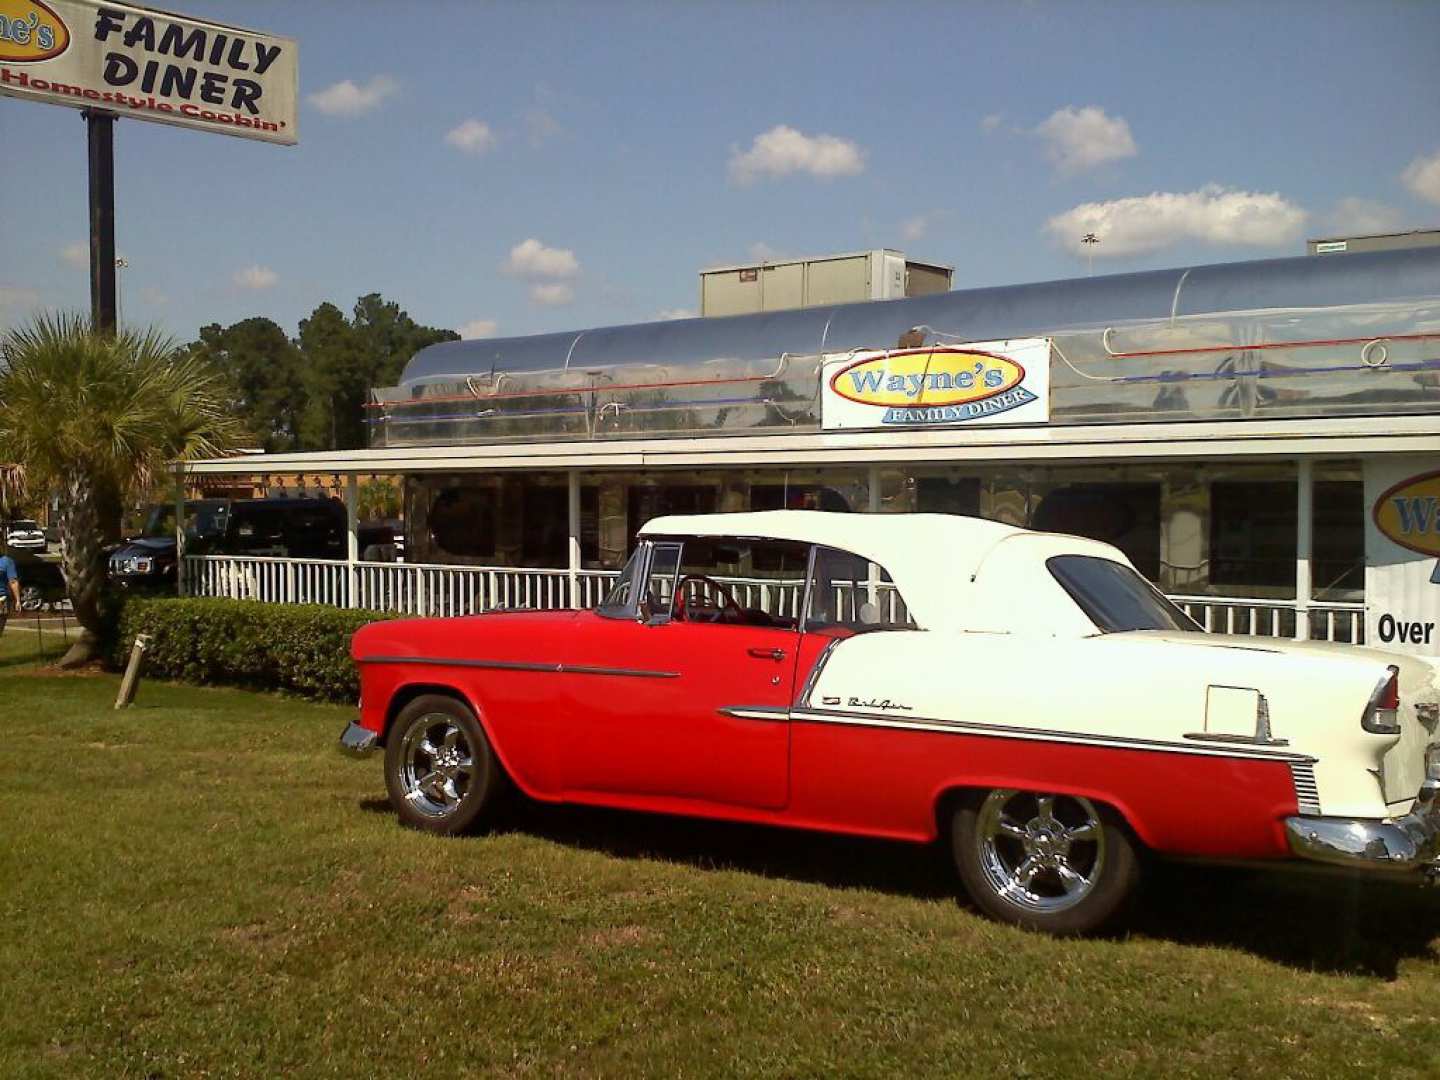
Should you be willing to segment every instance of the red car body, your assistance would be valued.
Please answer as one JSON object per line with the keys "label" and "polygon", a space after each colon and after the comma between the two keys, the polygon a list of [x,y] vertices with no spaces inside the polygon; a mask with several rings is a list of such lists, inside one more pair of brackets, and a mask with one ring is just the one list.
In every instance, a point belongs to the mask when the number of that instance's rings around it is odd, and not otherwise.
{"label": "red car body", "polygon": [[1280,762],[1150,751],[877,726],[736,717],[725,711],[740,705],[802,711],[805,686],[825,650],[843,631],[803,633],[788,629],[716,627],[701,623],[655,626],[583,612],[495,612],[470,618],[377,622],[356,633],[352,649],[361,677],[361,724],[383,743],[389,725],[408,701],[429,692],[458,694],[474,712],[510,779],[532,799],[721,818],[922,842],[936,839],[946,794],[974,788],[1012,788],[1066,792],[1115,805],[1143,842],[1158,853],[1219,858],[1281,858],[1289,854],[1282,822],[1298,811],[1290,770]]}

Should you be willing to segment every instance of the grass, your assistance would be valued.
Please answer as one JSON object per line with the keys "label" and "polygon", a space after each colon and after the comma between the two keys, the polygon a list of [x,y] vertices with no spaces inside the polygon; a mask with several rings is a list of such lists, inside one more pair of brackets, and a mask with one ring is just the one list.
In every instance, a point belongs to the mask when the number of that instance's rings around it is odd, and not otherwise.
{"label": "grass", "polygon": [[0,1076],[19,1077],[602,1075],[1053,1075],[1101,1070],[1130,1075],[1423,1076],[1440,1070],[1439,896],[1414,890],[1299,877],[1195,870],[1169,872],[1126,937],[1060,942],[994,925],[955,901],[943,862],[929,849],[625,814],[522,806],[492,835],[447,841],[400,829],[385,806],[378,762],[349,763],[332,749],[350,710],[240,692],[145,683],[133,710],[113,713],[114,677],[38,674],[8,634],[0,642],[0,920]]}

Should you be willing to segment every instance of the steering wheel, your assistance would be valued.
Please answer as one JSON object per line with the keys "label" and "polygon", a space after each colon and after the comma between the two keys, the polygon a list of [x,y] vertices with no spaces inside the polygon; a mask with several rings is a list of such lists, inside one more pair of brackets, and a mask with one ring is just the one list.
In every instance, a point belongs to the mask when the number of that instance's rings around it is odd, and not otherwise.
{"label": "steering wheel", "polygon": [[[676,585],[674,618],[680,620],[717,623],[727,621],[743,623],[743,611],[727,588],[708,576],[695,574],[682,576]],[[717,605],[703,604],[687,605],[687,586],[694,581],[713,590],[722,603]]]}

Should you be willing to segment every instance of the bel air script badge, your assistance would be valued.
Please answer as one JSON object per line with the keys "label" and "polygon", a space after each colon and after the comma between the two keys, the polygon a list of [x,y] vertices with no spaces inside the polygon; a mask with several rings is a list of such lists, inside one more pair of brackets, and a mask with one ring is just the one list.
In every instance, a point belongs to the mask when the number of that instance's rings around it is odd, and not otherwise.
{"label": "bel air script badge", "polygon": [[[863,699],[856,696],[850,696],[845,703],[848,708],[869,709],[885,711],[913,711],[911,706],[885,699]],[[822,704],[826,705],[837,706],[841,704],[841,697],[822,697]]]}

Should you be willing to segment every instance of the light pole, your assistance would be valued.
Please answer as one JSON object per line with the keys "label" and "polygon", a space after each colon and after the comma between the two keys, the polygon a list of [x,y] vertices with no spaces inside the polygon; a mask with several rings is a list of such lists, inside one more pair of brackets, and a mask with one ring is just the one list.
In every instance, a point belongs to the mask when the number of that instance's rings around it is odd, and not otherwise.
{"label": "light pole", "polygon": [[1094,232],[1083,235],[1081,242],[1085,247],[1087,254],[1087,276],[1093,276],[1093,262],[1094,246],[1100,243],[1099,238]]}
{"label": "light pole", "polygon": [[120,256],[115,258],[114,263],[116,271],[115,305],[116,309],[116,329],[118,330],[122,321],[122,313],[120,281],[119,271],[127,269],[129,265],[126,257]]}

